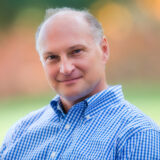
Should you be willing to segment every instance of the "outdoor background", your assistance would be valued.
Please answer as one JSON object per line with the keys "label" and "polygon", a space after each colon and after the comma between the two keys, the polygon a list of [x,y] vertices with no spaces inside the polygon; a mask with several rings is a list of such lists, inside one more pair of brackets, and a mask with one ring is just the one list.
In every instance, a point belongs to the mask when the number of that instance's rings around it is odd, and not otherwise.
{"label": "outdoor background", "polygon": [[48,86],[38,55],[35,49],[35,33],[38,26],[43,19],[46,8],[67,6],[82,9],[89,9],[97,18],[101,22],[110,45],[110,59],[106,67],[108,83],[112,85],[115,84],[122,84],[125,97],[152,118],[156,123],[160,125],[160,0],[44,0],[35,1],[37,0],[18,0],[14,1],[4,0],[0,0],[0,145],[8,129],[19,119],[28,113],[49,103],[55,94]]}

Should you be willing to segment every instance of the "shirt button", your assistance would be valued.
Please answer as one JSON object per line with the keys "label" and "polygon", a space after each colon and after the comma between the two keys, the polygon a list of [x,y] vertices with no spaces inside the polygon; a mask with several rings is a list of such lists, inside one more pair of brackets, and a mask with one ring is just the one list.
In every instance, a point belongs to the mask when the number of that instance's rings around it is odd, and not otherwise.
{"label": "shirt button", "polygon": [[88,120],[92,117],[89,115],[87,115],[86,118]]}
{"label": "shirt button", "polygon": [[70,124],[66,124],[65,128],[67,131],[70,127]]}
{"label": "shirt button", "polygon": [[54,158],[56,154],[56,152],[52,152],[51,157]]}

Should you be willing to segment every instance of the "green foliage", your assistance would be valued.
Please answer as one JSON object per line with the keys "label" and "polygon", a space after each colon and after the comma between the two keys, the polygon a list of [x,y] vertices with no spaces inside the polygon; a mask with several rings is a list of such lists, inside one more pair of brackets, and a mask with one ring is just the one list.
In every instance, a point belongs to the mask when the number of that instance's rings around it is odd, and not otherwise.
{"label": "green foliage", "polygon": [[[0,3],[0,28],[3,29],[11,26],[18,14],[20,14],[23,9],[30,8],[35,8],[40,9],[46,11],[44,10],[48,8],[63,7],[72,7],[78,9],[89,9],[92,4],[97,1],[99,3],[102,5],[105,3],[112,2],[124,3],[125,4],[131,2],[133,0],[131,0],[128,2],[128,0],[14,0],[16,1],[10,0],[1,0]],[[29,17],[32,18],[32,17],[33,16]]]}
{"label": "green foliage", "polygon": [[13,22],[17,16],[20,12],[22,10],[29,7],[33,7],[38,8],[44,10],[47,8],[56,7],[71,7],[79,9],[89,8],[90,5],[95,1],[97,0],[44,0],[38,0],[40,1],[34,0],[17,0],[15,1],[3,0],[1,1],[0,2],[0,27],[3,28],[9,27]]}

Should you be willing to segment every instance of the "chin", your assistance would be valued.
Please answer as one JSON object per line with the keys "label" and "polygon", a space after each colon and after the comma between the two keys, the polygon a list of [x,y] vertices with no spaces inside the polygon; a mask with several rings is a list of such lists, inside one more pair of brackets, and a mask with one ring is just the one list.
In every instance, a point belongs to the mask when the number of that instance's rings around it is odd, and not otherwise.
{"label": "chin", "polygon": [[78,94],[66,94],[64,95],[65,94],[61,95],[62,97],[68,101],[73,102],[77,101],[78,99],[83,98]]}
{"label": "chin", "polygon": [[87,94],[88,96],[88,91],[79,92],[81,91],[77,92],[72,92],[72,95],[71,93],[67,94],[62,94],[61,96],[68,101],[73,102],[78,102],[84,100],[87,96],[88,98]]}

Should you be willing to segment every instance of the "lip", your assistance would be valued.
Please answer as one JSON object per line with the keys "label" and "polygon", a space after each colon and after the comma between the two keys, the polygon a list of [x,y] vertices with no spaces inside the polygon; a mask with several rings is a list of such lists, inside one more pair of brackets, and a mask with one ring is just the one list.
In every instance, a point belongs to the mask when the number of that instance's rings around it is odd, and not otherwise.
{"label": "lip", "polygon": [[63,80],[58,81],[61,83],[67,84],[71,84],[75,83],[80,79],[83,77],[78,77],[76,78],[69,79]]}

